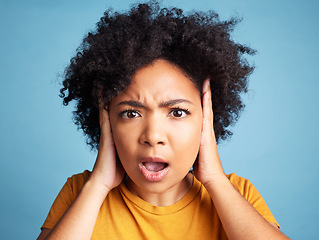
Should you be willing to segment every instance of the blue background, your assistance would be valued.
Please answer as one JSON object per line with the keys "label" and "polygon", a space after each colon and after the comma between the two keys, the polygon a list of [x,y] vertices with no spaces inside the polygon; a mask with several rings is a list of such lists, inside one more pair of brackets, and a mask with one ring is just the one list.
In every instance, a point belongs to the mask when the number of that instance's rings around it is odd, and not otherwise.
{"label": "blue background", "polygon": [[[258,55],[248,59],[257,66],[250,80],[250,91],[244,98],[247,106],[239,121],[233,129],[234,137],[220,145],[220,153],[226,173],[234,172],[251,180],[260,192],[281,225],[283,232],[293,239],[315,239],[317,235],[319,209],[318,205],[319,189],[316,183],[318,165],[318,137],[319,99],[318,90],[319,28],[318,1],[312,0],[266,0],[259,1],[251,0],[206,0],[193,1],[172,0],[164,1],[164,5],[182,7],[185,11],[193,9],[202,10],[213,9],[219,13],[224,20],[234,15],[244,18],[234,33],[234,39],[247,44],[258,50]],[[0,219],[1,239],[35,239],[55,197],[67,178],[75,173],[92,168],[96,155],[86,145],[83,135],[72,122],[72,107],[62,107],[62,100],[58,96],[60,76],[86,32],[92,30],[106,8],[112,7],[116,10],[128,9],[134,1],[70,0],[45,1],[41,0],[0,0],[0,79],[1,83],[0,100],[0,187],[1,191],[0,206],[1,217]]]}

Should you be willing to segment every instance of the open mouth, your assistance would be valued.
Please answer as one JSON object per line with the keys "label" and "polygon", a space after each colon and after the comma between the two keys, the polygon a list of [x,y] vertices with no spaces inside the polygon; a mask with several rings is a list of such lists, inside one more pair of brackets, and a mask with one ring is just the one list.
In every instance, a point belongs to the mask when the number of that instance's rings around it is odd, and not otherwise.
{"label": "open mouth", "polygon": [[142,164],[148,171],[153,172],[157,172],[161,171],[167,167],[168,167],[168,164],[167,163],[159,162],[143,162]]}
{"label": "open mouth", "polygon": [[169,169],[169,164],[164,162],[142,162],[139,164],[139,168],[142,174],[146,179],[147,180],[153,182],[160,181],[164,178],[167,173]]}

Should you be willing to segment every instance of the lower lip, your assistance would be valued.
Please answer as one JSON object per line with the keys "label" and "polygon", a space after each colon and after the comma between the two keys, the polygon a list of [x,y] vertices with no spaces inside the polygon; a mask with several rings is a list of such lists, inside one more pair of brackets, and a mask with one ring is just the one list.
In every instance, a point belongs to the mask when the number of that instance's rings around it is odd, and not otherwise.
{"label": "lower lip", "polygon": [[169,169],[169,166],[168,166],[162,170],[157,172],[150,171],[146,169],[144,165],[141,162],[139,165],[139,168],[142,174],[146,179],[147,180],[153,182],[157,182],[162,180],[166,175]]}

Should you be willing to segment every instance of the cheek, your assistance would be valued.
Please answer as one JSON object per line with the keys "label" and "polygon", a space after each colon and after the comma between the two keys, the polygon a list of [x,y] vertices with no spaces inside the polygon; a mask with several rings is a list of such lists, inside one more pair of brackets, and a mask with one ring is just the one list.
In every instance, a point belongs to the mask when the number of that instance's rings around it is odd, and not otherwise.
{"label": "cheek", "polygon": [[130,136],[135,132],[133,131],[129,131],[122,127],[116,126],[111,128],[113,129],[112,130],[114,142],[116,149],[121,160],[132,154],[133,144],[133,136]]}
{"label": "cheek", "polygon": [[118,155],[123,165],[123,160],[127,159],[127,157],[132,155],[133,150],[133,139],[132,141],[133,136],[130,135],[134,134],[134,131],[130,131],[124,126],[118,123],[117,116],[112,115],[110,116],[111,128],[114,142],[117,152]]}
{"label": "cheek", "polygon": [[177,132],[179,133],[174,134],[174,144],[176,151],[178,148],[178,154],[184,158],[182,159],[189,159],[190,162],[195,160],[197,156],[199,149],[201,138],[201,134],[202,122],[200,117],[197,118],[193,120],[195,121],[188,122]]}

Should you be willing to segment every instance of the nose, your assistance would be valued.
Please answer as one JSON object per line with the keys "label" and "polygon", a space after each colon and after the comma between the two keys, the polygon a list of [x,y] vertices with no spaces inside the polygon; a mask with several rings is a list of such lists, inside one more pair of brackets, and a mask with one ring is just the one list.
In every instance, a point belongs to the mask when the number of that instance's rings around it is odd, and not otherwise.
{"label": "nose", "polygon": [[140,143],[144,145],[155,146],[160,145],[164,145],[167,143],[167,139],[165,129],[165,124],[163,120],[164,119],[159,119],[155,117],[148,117],[150,118],[144,120],[143,122],[142,131],[139,139]]}

